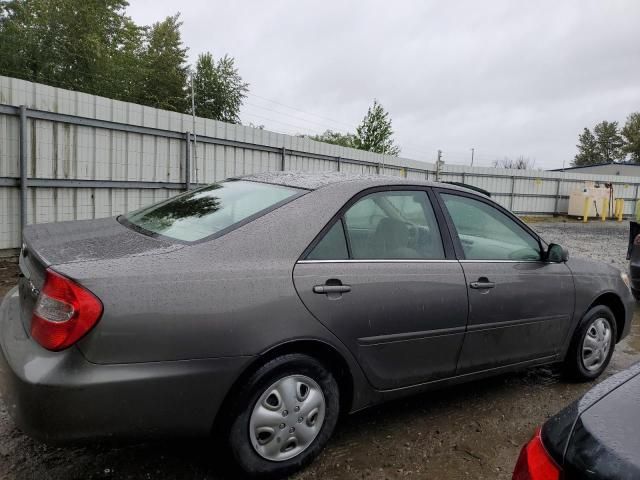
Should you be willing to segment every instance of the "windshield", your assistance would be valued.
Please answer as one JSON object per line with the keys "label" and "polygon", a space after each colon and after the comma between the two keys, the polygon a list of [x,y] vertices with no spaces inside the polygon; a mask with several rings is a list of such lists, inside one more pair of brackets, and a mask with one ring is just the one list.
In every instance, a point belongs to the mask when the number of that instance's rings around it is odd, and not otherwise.
{"label": "windshield", "polygon": [[184,241],[196,241],[217,233],[264,211],[299,194],[300,190],[281,186],[247,181],[236,180],[218,183],[185,193],[153,205],[125,215],[124,219],[135,226],[149,232]]}

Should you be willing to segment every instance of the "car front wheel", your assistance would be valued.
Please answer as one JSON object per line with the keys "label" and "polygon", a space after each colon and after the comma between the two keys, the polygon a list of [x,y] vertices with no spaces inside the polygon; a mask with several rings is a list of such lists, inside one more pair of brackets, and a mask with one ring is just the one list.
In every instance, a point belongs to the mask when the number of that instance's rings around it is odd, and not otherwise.
{"label": "car front wheel", "polygon": [[252,375],[238,394],[236,404],[238,409],[229,431],[229,443],[237,465],[249,476],[265,478],[279,478],[288,475],[310,463],[326,444],[335,428],[339,414],[339,387],[332,374],[317,359],[301,354],[289,354],[274,359],[265,364]]}
{"label": "car front wheel", "polygon": [[565,371],[570,378],[580,381],[588,381],[599,377],[609,364],[614,350],[617,336],[615,317],[608,307],[601,305],[592,308],[586,313],[575,332],[565,363]]}

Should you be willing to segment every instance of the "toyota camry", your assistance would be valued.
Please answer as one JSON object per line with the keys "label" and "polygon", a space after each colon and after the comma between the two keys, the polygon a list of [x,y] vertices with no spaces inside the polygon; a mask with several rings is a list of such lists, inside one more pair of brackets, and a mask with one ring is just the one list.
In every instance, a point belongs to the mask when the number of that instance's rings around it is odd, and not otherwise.
{"label": "toyota camry", "polygon": [[541,364],[560,363],[569,378],[594,380],[607,366],[617,342],[629,332],[632,312],[628,276],[605,264],[569,256],[564,247],[547,242],[514,215],[480,192],[455,185],[391,177],[330,174],[264,173],[215,183],[115,218],[27,226],[24,230],[20,284],[7,294],[0,309],[0,388],[11,416],[23,431],[49,442],[106,437],[213,436],[223,439],[237,465],[248,476],[284,476],[309,463],[327,443],[340,416],[400,396]]}

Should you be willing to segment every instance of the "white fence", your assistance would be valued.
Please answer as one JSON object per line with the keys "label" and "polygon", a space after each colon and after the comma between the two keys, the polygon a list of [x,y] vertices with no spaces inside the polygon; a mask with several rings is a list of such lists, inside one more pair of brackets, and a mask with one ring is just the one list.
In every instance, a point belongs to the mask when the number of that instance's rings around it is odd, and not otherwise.
{"label": "white fence", "polygon": [[[435,164],[408,159],[386,156],[317,142],[304,138],[273,133],[269,131],[198,118],[194,126],[190,116],[0,76],[0,250],[19,247],[22,224],[94,218],[116,215],[165,198],[195,185],[209,183],[233,176],[271,170],[327,171],[334,170],[356,173],[381,173],[412,178],[436,180]],[[511,170],[453,165],[445,165],[438,176],[440,180],[464,182],[488,190],[498,202],[518,213],[549,214],[566,212],[569,193],[585,180],[597,180],[615,183],[615,197],[625,198],[625,214],[634,214],[640,178],[555,172]],[[193,132],[197,134],[197,147],[193,149]]]}

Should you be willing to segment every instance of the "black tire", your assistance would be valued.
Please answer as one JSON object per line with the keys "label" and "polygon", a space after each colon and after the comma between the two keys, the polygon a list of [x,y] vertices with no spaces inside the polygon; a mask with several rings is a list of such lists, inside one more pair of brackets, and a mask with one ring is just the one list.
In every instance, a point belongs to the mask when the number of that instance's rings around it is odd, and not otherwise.
{"label": "black tire", "polygon": [[[610,361],[614,351],[617,338],[617,326],[615,317],[610,309],[603,305],[598,305],[591,308],[584,316],[575,331],[566,357],[564,361],[563,370],[567,378],[574,381],[590,381],[599,377],[607,367]],[[589,370],[584,363],[582,353],[582,347],[588,332],[594,321],[601,319],[605,319],[609,324],[611,331],[611,343],[608,352],[603,363],[595,370]]]}
{"label": "black tire", "polygon": [[[332,435],[339,416],[340,402],[338,384],[330,371],[314,358],[303,354],[288,354],[276,358],[268,362],[260,368],[248,379],[235,397],[237,408],[228,431],[229,446],[237,467],[246,475],[255,478],[282,478],[308,465],[324,447]],[[283,461],[274,461],[263,458],[255,449],[250,438],[250,419],[255,405],[266,390],[277,381],[291,375],[303,375],[315,381],[322,391],[325,403],[324,421],[318,434],[309,446],[294,457]]]}

